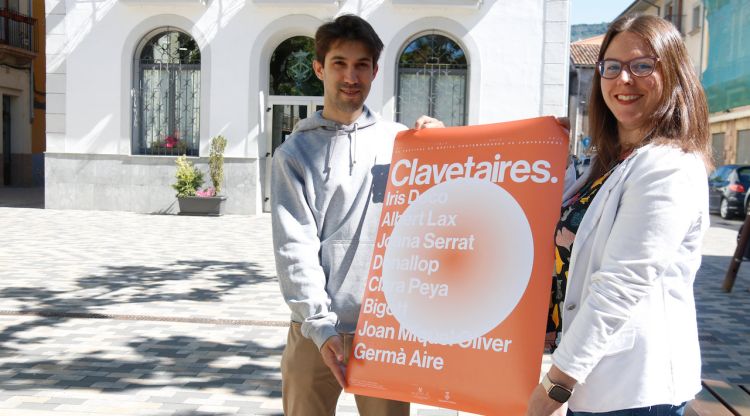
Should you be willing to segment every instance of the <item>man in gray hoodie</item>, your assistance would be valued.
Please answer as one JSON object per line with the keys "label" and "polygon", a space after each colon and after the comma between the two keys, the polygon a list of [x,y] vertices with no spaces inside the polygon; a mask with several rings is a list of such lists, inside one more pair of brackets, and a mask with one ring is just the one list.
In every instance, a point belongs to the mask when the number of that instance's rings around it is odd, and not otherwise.
{"label": "man in gray hoodie", "polygon": [[[324,83],[324,109],[299,122],[295,130],[275,152],[272,166],[271,196],[274,252],[281,291],[292,312],[287,344],[282,357],[282,391],[284,411],[287,416],[334,414],[338,398],[345,383],[344,370],[358,318],[380,216],[395,135],[407,127],[383,120],[363,105],[378,70],[377,61],[384,45],[374,30],[365,20],[353,15],[343,15],[317,29],[315,38],[316,58],[313,64],[316,75]],[[361,415],[409,415],[409,403],[360,396],[355,396]],[[443,126],[438,120],[422,116],[414,128]]]}

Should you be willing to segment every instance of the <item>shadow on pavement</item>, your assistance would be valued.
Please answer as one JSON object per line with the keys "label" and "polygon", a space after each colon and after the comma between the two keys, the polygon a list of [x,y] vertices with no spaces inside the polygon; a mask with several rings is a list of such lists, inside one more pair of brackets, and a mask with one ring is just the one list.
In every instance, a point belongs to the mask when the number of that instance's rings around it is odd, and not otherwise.
{"label": "shadow on pavement", "polygon": [[[40,380],[57,379],[59,387],[97,389],[103,392],[118,392],[131,389],[158,388],[169,386],[200,389],[209,388],[223,388],[238,393],[254,392],[265,397],[281,397],[277,363],[284,347],[268,348],[249,340],[238,343],[214,343],[196,336],[172,336],[161,338],[135,337],[126,344],[130,350],[125,359],[109,358],[107,351],[97,350],[69,360],[52,358],[32,360],[24,357],[23,351],[44,345],[49,340],[43,334],[51,328],[60,326],[72,318],[64,316],[36,316],[5,327],[0,333],[0,356],[4,358],[0,367],[0,391],[14,391],[38,388]],[[98,307],[127,304],[132,306],[129,310],[145,313],[141,306],[153,302],[167,302],[188,301],[217,303],[224,296],[238,288],[270,281],[274,277],[264,276],[260,267],[251,262],[178,261],[165,267],[108,267],[103,273],[78,279],[75,286],[67,290],[52,290],[39,287],[6,287],[0,291],[0,297],[6,301],[14,300],[23,305],[19,310],[25,312],[57,310],[62,312],[91,313],[101,312]],[[204,287],[185,289],[199,272]],[[221,360],[230,358],[241,365],[221,365]]]}
{"label": "shadow on pavement", "polygon": [[733,230],[738,230],[742,224],[745,218],[722,219],[719,215],[711,215],[710,220],[711,226],[723,228]]}
{"label": "shadow on pavement", "polygon": [[[20,286],[0,288],[0,299],[20,301],[23,305],[19,310],[25,312],[36,310],[56,310],[80,313],[93,313],[102,311],[97,307],[127,304],[145,304],[153,302],[172,302],[181,301],[216,302],[233,290],[246,286],[273,281],[275,277],[264,275],[261,266],[251,262],[191,261],[178,261],[170,265],[160,267],[138,266],[108,266],[103,273],[75,280],[75,286],[66,290],[52,290],[39,287]],[[204,287],[188,287],[197,281]]]}
{"label": "shadow on pavement", "polygon": [[[160,389],[164,387],[199,389],[219,388],[238,394],[250,393],[267,397],[280,397],[280,382],[278,378],[278,368],[270,358],[279,357],[284,347],[268,348],[251,341],[244,341],[240,343],[217,343],[190,336],[173,336],[162,339],[136,338],[127,344],[131,351],[128,359],[114,359],[106,355],[112,352],[96,350],[83,357],[67,360],[54,359],[6,361],[0,366],[0,390],[8,392],[33,389],[42,387],[94,389],[103,392],[115,393],[133,389]],[[41,384],[40,380],[57,380],[56,385]],[[45,322],[30,322],[29,325],[36,327]],[[238,360],[246,363],[239,365],[227,365]],[[7,342],[8,338],[4,333],[0,340]],[[5,347],[5,355],[14,353]],[[39,342],[32,339],[29,343]]]}
{"label": "shadow on pavement", "polygon": [[[132,266],[108,266],[104,273],[82,278],[76,281],[76,286],[65,290],[53,290],[30,286],[8,287],[0,289],[0,299],[22,305],[13,310],[22,315],[34,315],[36,311],[44,317],[30,324],[34,327],[59,325],[69,319],[84,317],[88,314],[94,316],[102,314],[102,308],[108,306],[129,305],[127,310],[145,315],[152,315],[158,319],[165,312],[150,310],[145,306],[153,302],[172,304],[179,301],[191,301],[203,303],[218,303],[222,297],[241,287],[270,281],[275,278],[262,275],[262,270],[257,264],[249,262],[189,261],[178,261],[171,265],[160,267]],[[5,342],[14,338],[14,334],[29,331],[29,324],[6,326],[0,334],[0,341]],[[38,343],[43,340],[20,336],[15,342],[28,343]],[[187,287],[194,279],[202,283],[204,287]],[[0,355],[4,350],[0,346]],[[200,279],[195,278],[200,273]]]}

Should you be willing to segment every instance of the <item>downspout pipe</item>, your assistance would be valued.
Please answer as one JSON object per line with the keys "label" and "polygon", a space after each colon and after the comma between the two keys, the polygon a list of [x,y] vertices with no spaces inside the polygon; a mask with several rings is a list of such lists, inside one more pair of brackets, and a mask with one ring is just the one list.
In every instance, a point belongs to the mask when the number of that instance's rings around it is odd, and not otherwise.
{"label": "downspout pipe", "polygon": [[699,73],[699,78],[702,84],[704,71],[705,70],[704,65],[704,60],[703,56],[704,52],[704,44],[706,43],[705,38],[705,27],[707,23],[707,11],[705,5],[705,0],[700,2],[702,9],[702,14],[701,19],[702,17],[701,28],[700,50]]}
{"label": "downspout pipe", "polygon": [[[34,92],[35,92],[34,77],[34,62],[33,59],[29,67],[29,101],[30,123],[33,123],[35,115],[34,114],[34,101],[35,97]],[[33,17],[33,7],[32,0],[27,0],[27,15]],[[39,29],[36,25],[29,35],[30,35],[30,44],[33,45],[35,44],[34,39],[36,35],[35,31]],[[32,49],[35,49],[32,45]],[[35,51],[38,53],[40,51]]]}

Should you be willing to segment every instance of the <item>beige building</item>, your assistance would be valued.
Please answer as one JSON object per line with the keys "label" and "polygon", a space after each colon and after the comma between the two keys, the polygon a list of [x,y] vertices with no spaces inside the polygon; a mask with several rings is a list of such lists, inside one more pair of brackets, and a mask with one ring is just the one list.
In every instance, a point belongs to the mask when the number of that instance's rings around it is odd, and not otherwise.
{"label": "beige building", "polygon": [[568,115],[571,126],[571,153],[580,158],[587,156],[590,149],[590,138],[588,138],[588,103],[591,90],[592,79],[595,71],[600,48],[604,35],[600,35],[570,43],[570,78]]}

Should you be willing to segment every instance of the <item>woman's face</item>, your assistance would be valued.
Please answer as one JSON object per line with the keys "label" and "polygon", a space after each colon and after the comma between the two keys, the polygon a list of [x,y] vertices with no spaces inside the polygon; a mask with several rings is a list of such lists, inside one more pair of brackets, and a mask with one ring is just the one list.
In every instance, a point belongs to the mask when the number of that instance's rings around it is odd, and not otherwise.
{"label": "woman's face", "polygon": [[[626,145],[635,145],[639,143],[647,132],[645,124],[649,117],[657,108],[662,95],[663,83],[661,72],[657,62],[655,70],[651,74],[644,77],[634,76],[625,64],[618,76],[613,79],[601,78],[601,91],[606,104],[617,120],[620,143]],[[622,32],[614,37],[610,43],[604,55],[604,59],[615,59],[625,63],[637,58],[655,56],[648,44],[638,35],[628,32]]]}

